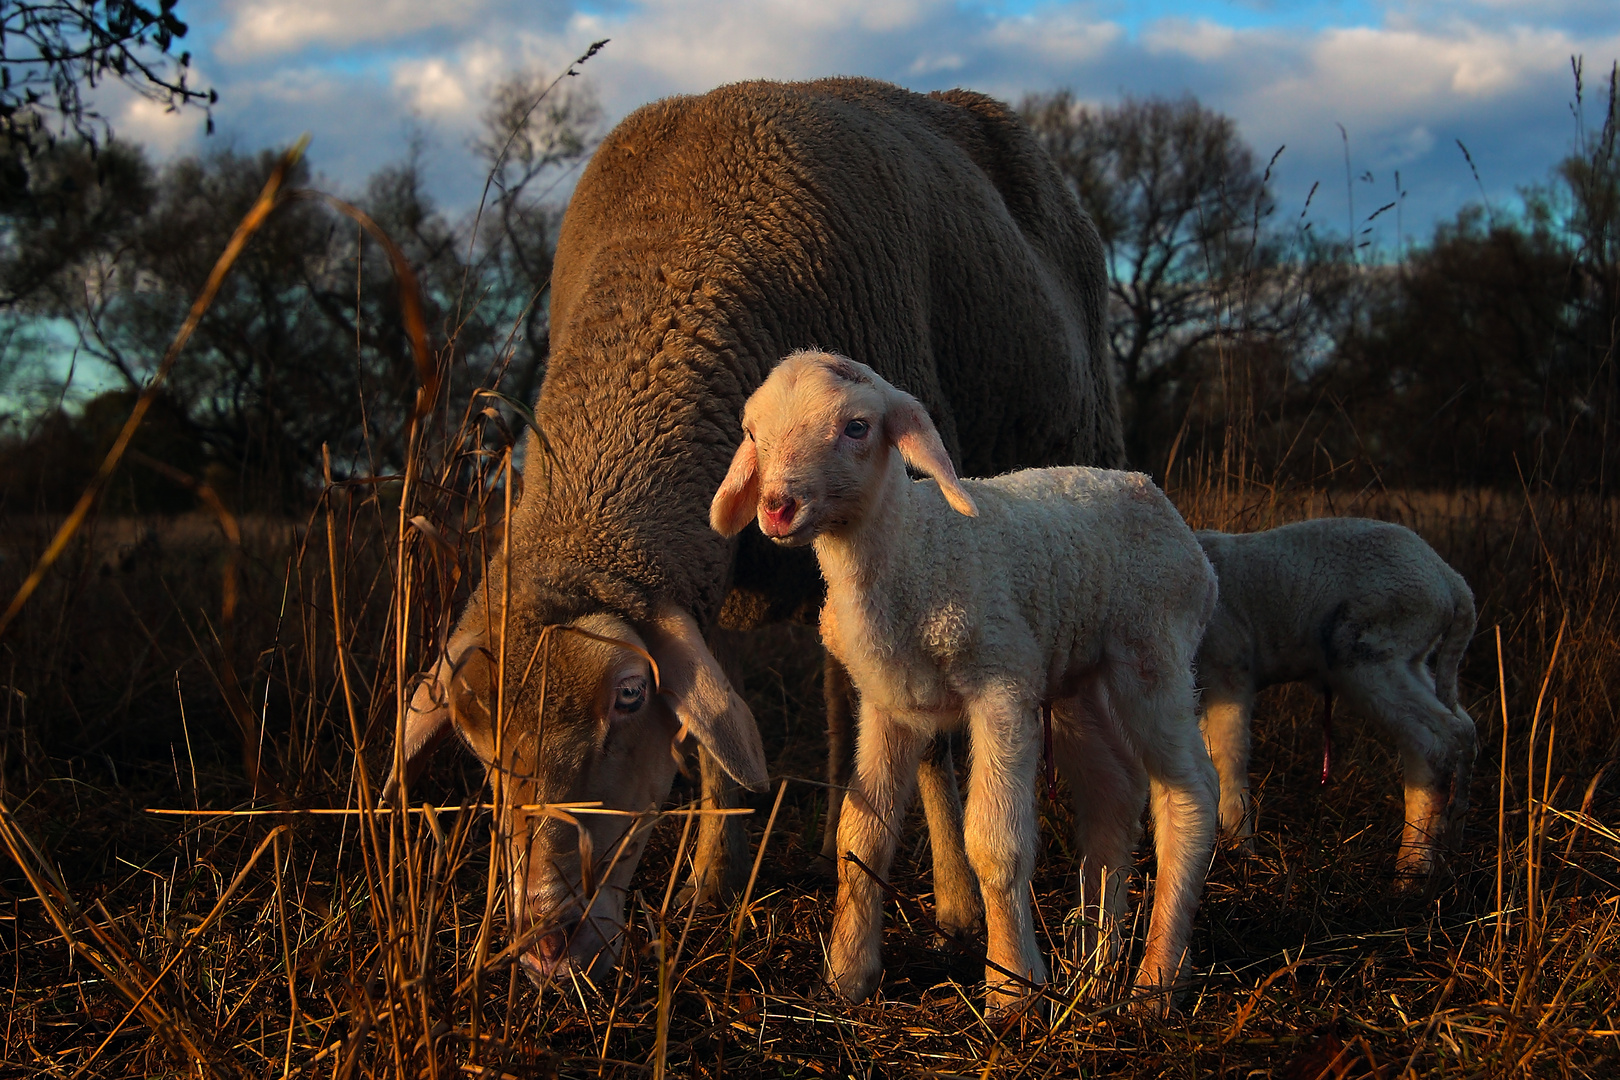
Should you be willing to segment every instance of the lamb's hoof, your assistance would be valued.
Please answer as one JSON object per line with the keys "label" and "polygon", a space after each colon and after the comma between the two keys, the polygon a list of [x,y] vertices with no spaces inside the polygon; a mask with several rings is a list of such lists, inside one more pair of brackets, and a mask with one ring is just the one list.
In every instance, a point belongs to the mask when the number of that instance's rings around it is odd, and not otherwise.
{"label": "lamb's hoof", "polygon": [[950,912],[943,908],[936,912],[935,931],[931,939],[931,945],[936,950],[962,949],[970,946],[983,932],[982,914],[976,906],[968,911]]}
{"label": "lamb's hoof", "polygon": [[728,876],[723,867],[695,870],[677,895],[675,902],[678,911],[695,904],[702,905],[712,905],[724,902],[734,890],[728,884]]}
{"label": "lamb's hoof", "polygon": [[870,997],[877,989],[881,981],[882,967],[879,962],[872,964],[855,964],[844,968],[830,967],[825,976],[828,986],[843,999],[851,1003],[859,1003]]}
{"label": "lamb's hoof", "polygon": [[987,980],[984,999],[985,1017],[990,1022],[1003,1022],[1018,1018],[1044,1022],[1048,1015],[1049,1003],[1040,990],[1006,978],[997,971],[996,978],[1000,981],[993,983]]}
{"label": "lamb's hoof", "polygon": [[1398,859],[1393,884],[1394,894],[1403,899],[1422,899],[1430,895],[1435,889],[1437,881],[1433,860],[1418,856]]}
{"label": "lamb's hoof", "polygon": [[1134,1015],[1146,1018],[1162,1020],[1172,1015],[1175,1010],[1173,989],[1158,982],[1149,980],[1138,982],[1134,988],[1134,999],[1129,1010]]}

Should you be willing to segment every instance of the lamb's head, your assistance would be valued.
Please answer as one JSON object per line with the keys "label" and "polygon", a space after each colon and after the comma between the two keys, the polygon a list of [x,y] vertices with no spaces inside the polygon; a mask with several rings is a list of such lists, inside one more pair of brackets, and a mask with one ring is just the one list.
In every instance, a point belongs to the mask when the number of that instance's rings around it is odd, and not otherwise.
{"label": "lamb's head", "polygon": [[742,418],[744,438],[711,505],[711,527],[726,536],[734,535],[756,517],[763,533],[777,543],[796,547],[824,534],[836,534],[862,519],[889,480],[903,479],[905,464],[935,479],[951,506],[965,515],[977,515],[975,505],[960,484],[937,431],[923,406],[865,365],[835,354],[801,351],[786,357],[747,401]]}
{"label": "lamb's head", "polygon": [[[707,649],[693,617],[668,604],[647,620],[629,620],[601,611],[551,626],[513,618],[506,651],[504,689],[497,704],[499,620],[482,619],[476,607],[468,612],[437,668],[415,691],[408,708],[402,742],[407,778],[416,774],[433,746],[455,730],[485,764],[492,787],[499,781],[503,819],[505,875],[514,917],[510,936],[527,940],[520,960],[536,982],[570,970],[600,980],[622,953],[629,884],[654,821],[634,815],[659,808],[668,796],[678,765],[677,751],[683,735],[694,735],[733,778],[748,787],[763,787],[767,771],[755,721]],[[609,814],[559,808],[556,804],[597,802]],[[391,776],[384,799],[395,801],[397,784]],[[497,743],[496,708],[504,718]]]}

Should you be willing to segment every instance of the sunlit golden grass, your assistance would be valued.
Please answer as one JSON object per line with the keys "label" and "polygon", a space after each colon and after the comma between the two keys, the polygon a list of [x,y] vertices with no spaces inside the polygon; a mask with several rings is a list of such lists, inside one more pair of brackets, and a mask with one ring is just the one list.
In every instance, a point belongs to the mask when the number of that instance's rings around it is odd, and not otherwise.
{"label": "sunlit golden grass", "polygon": [[[1029,1015],[990,1025],[978,1010],[976,943],[934,948],[925,838],[914,820],[894,874],[882,994],[857,1007],[832,999],[819,984],[833,889],[818,854],[823,815],[820,656],[811,630],[784,626],[740,641],[745,693],[760,721],[777,786],[754,803],[751,891],[722,908],[681,903],[693,817],[645,818],[655,837],[638,875],[624,965],[600,987],[570,979],[537,989],[517,969],[501,881],[505,857],[472,756],[447,752],[412,793],[423,813],[372,813],[402,701],[482,568],[504,551],[515,408],[479,395],[417,416],[403,475],[329,483],[308,520],[276,523],[228,517],[86,521],[0,644],[0,923],[4,1070],[24,1076],[159,1076],[1076,1076],[1609,1076],[1620,1059],[1620,846],[1614,693],[1620,671],[1620,595],[1613,583],[1620,518],[1615,503],[1541,490],[1433,492],[1268,486],[1229,461],[1179,461],[1167,487],[1194,526],[1249,530],[1331,513],[1404,521],[1422,533],[1474,585],[1481,615],[1461,694],[1481,733],[1466,838],[1431,896],[1391,899],[1401,808],[1396,762],[1376,731],[1341,724],[1332,779],[1322,786],[1319,702],[1300,686],[1267,692],[1258,707],[1254,786],[1259,811],[1256,853],[1217,852],[1194,934],[1196,977],[1174,1019],[1150,1023],[1119,1010],[1120,988],[1083,979],[1074,963],[1067,810],[1041,796],[1045,850],[1034,886],[1039,932],[1053,962],[1047,1022]],[[60,523],[11,518],[0,525],[0,594],[22,582]],[[1153,877],[1145,848],[1135,910]],[[672,810],[694,794],[678,782]]]}
{"label": "sunlit golden grass", "polygon": [[[218,618],[221,545],[196,520],[108,524],[74,554],[77,577],[56,576],[6,651],[4,837],[21,862],[0,875],[9,973],[3,1048],[8,1070],[49,1075],[480,1075],[738,1075],[1249,1075],[1258,1068],[1277,1076],[1606,1075],[1620,1054],[1614,1003],[1620,987],[1620,842],[1613,770],[1617,613],[1611,574],[1614,510],[1552,495],[1268,493],[1171,488],[1194,524],[1252,527],[1325,512],[1368,514],[1412,523],[1470,578],[1481,600],[1480,630],[1465,668],[1463,700],[1481,729],[1469,827],[1449,880],[1429,899],[1395,902],[1390,892],[1400,801],[1394,758],[1375,732],[1342,724],[1333,780],[1321,787],[1319,701],[1298,686],[1267,693],[1259,708],[1255,770],[1260,836],[1256,855],[1217,854],[1195,934],[1199,977],[1174,1021],[1149,1024],[1077,994],[1065,942],[1071,876],[1064,810],[1042,800],[1047,849],[1036,884],[1040,932],[1054,959],[1054,1027],[1029,1019],[1002,1030],[979,1017],[973,949],[933,949],[924,836],[914,826],[896,873],[882,998],[849,1007],[820,990],[821,945],[834,892],[817,858],[821,814],[819,660],[812,632],[784,627],[743,642],[746,688],[785,790],[747,910],[682,908],[672,888],[682,822],[661,823],[639,876],[626,966],[606,985],[533,987],[510,962],[499,897],[486,924],[491,819],[476,809],[389,817],[305,815],[300,807],[360,807],[350,731],[360,730],[374,791],[391,741],[396,652],[388,641],[398,509],[340,489],[330,503],[356,719],[352,729],[335,661],[324,512],[303,527],[249,529],[236,662],[262,720],[266,784],[254,804],[238,763],[237,728],[209,671],[223,654],[195,636]],[[435,625],[444,554],[408,528],[406,567],[421,609],[408,623]],[[443,808],[487,800],[467,755],[447,755],[416,794]],[[295,813],[228,817],[151,815],[145,810],[252,806]],[[476,533],[455,537],[465,576],[482,560]],[[40,530],[7,536],[9,572]],[[133,568],[111,560],[133,540],[148,545]],[[760,798],[751,835],[758,846],[773,795]],[[131,651],[149,630],[149,654]]]}

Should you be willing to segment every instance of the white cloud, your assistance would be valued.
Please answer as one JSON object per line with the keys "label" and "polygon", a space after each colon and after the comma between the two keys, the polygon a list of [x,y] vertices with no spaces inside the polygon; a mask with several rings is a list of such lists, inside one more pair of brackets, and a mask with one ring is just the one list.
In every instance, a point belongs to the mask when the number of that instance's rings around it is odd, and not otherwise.
{"label": "white cloud", "polygon": [[1240,40],[1238,31],[1206,19],[1191,22],[1180,19],[1164,19],[1149,27],[1142,40],[1150,52],[1161,53],[1176,52],[1207,63],[1226,59],[1232,55]]}
{"label": "white cloud", "polygon": [[455,55],[416,60],[401,60],[392,67],[391,83],[421,118],[463,125],[474,124],[491,86],[504,74],[518,67],[525,57],[521,46],[504,50],[491,43],[477,43],[466,46]]}
{"label": "white cloud", "polygon": [[231,26],[222,45],[225,56],[244,58],[291,52],[309,45],[339,46],[393,40],[402,35],[430,29],[457,29],[477,24],[487,4],[479,0],[321,0],[241,0],[231,8]]}
{"label": "white cloud", "polygon": [[[403,152],[406,126],[425,125],[443,151],[431,160],[441,198],[455,206],[477,197],[465,151],[490,85],[506,71],[529,64],[555,73],[594,39],[613,40],[584,70],[612,122],[647,100],[749,78],[806,78],[861,73],[926,90],[961,84],[1015,100],[1025,91],[1070,86],[1082,100],[1106,101],[1120,94],[1191,94],[1234,117],[1262,159],[1287,142],[1278,182],[1300,190],[1344,172],[1336,121],[1349,129],[1357,170],[1398,168],[1412,193],[1408,222],[1426,197],[1439,212],[1473,182],[1457,185],[1454,139],[1466,139],[1488,181],[1504,189],[1542,177],[1567,137],[1568,56],[1583,52],[1594,85],[1620,52],[1620,20],[1594,0],[1539,0],[1531,6],[1500,0],[1376,0],[1372,16],[1311,29],[1269,20],[1260,28],[1234,26],[1206,3],[1131,31],[1090,0],[1048,0],[1020,15],[967,0],[605,0],[583,10],[562,0],[186,0],[194,25],[212,27],[224,65],[199,48],[199,61],[223,71],[218,119],[242,144],[261,145],[313,130],[315,160],[351,185]],[[149,109],[118,112],[120,129],[163,149],[185,145],[184,126]]]}
{"label": "white cloud", "polygon": [[996,66],[1006,75],[1016,74],[1030,59],[1060,69],[1076,68],[1099,60],[1111,49],[1124,45],[1125,32],[1117,23],[1088,21],[1073,13],[1050,11],[1038,17],[1028,16],[1004,19],[997,22],[988,36],[987,44],[998,62]]}
{"label": "white cloud", "polygon": [[205,122],[197,111],[170,111],[167,106],[130,93],[128,99],[113,115],[113,129],[124,139],[141,144],[159,156],[167,157],[181,150],[193,141]]}

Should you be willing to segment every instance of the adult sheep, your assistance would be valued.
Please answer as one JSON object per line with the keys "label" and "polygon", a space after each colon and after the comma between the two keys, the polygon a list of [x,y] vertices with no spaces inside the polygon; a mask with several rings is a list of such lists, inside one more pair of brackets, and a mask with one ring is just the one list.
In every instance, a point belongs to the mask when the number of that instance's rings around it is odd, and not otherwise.
{"label": "adult sheep", "polygon": [[[580,181],[563,221],[553,276],[550,365],[534,413],[547,439],[528,436],[525,493],[512,518],[509,583],[494,558],[429,678],[413,694],[396,757],[408,777],[453,728],[502,780],[509,805],[595,800],[610,808],[646,812],[667,799],[676,769],[670,743],[684,729],[700,743],[705,804],[727,806],[738,785],[762,787],[767,769],[756,724],[704,639],[716,628],[813,615],[822,594],[814,563],[805,552],[776,552],[754,529],[731,541],[709,530],[708,505],[741,439],[740,410],[780,356],[809,343],[859,356],[930,409],[952,458],[972,475],[1057,463],[1118,464],[1122,456],[1117,407],[1102,340],[1105,271],[1097,232],[1027,130],[1002,103],[961,90],[923,97],[873,80],[839,79],[799,84],[753,82],[654,103],[632,114],[603,142]],[[535,943],[523,961],[536,978],[618,956],[628,884],[647,835],[622,816],[582,815],[579,826],[515,809],[508,811],[514,928]],[[694,878],[710,887],[736,858],[741,823],[706,816],[699,831]],[[961,921],[978,905],[968,877],[954,889]]]}

